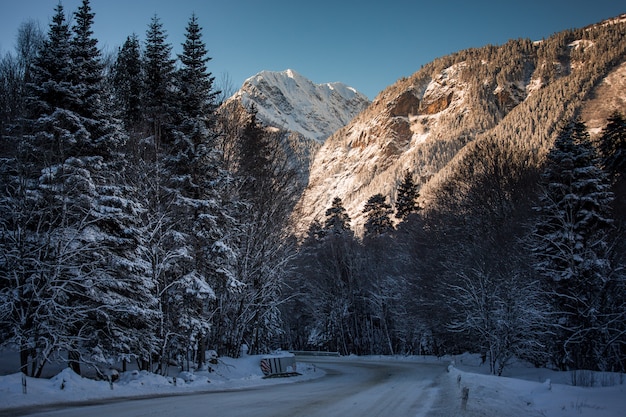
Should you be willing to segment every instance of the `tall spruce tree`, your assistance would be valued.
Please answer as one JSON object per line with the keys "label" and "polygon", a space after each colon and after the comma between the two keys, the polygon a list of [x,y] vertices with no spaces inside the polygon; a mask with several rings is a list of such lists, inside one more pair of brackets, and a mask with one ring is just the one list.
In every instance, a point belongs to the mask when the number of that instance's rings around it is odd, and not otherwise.
{"label": "tall spruce tree", "polygon": [[[43,366],[60,346],[59,340],[65,340],[59,313],[54,313],[62,307],[57,298],[52,296],[58,276],[55,272],[64,271],[63,267],[55,269],[60,253],[70,254],[65,245],[58,244],[59,233],[55,233],[60,223],[60,205],[51,200],[49,206],[44,200],[45,189],[41,187],[40,180],[43,170],[63,160],[74,143],[73,133],[79,128],[73,117],[68,117],[62,108],[68,105],[72,94],[70,80],[70,33],[61,4],[56,7],[47,36],[32,66],[31,77],[26,89],[27,113],[24,124],[25,132],[20,144],[14,169],[3,170],[7,194],[3,193],[2,204],[3,213],[2,230],[2,281],[6,285],[2,301],[13,314],[3,317],[5,323],[12,323],[11,330],[4,340],[19,346],[21,371],[26,372],[30,360],[33,376],[39,376]],[[68,313],[66,320],[71,321],[74,316]]]}
{"label": "tall spruce tree", "polygon": [[152,19],[146,32],[144,60],[144,95],[144,109],[147,125],[147,130],[154,138],[155,146],[159,149],[164,138],[164,128],[171,119],[173,96],[173,84],[175,68],[175,62],[171,57],[171,45],[167,43],[167,35],[159,18],[155,15]]}
{"label": "tall spruce tree", "polygon": [[419,197],[419,192],[417,184],[415,184],[412,173],[407,170],[401,182],[398,186],[395,206],[396,212],[395,217],[401,220],[405,220],[410,215],[416,213],[420,210],[417,200]]}
{"label": "tall spruce tree", "polygon": [[615,318],[613,308],[608,301],[612,285],[611,263],[609,257],[612,194],[609,188],[607,176],[598,166],[599,161],[584,124],[578,120],[562,129],[549,155],[543,179],[544,191],[538,207],[539,218],[534,231],[532,250],[536,260],[535,267],[542,275],[547,289],[553,300],[556,336],[552,352],[557,365],[564,368],[597,369],[604,366],[603,355],[612,338],[606,331],[611,327],[607,324]]}
{"label": "tall spruce tree", "polygon": [[324,233],[327,234],[341,235],[347,232],[351,232],[350,224],[351,220],[343,205],[343,200],[339,197],[335,197],[332,202],[330,207],[325,211],[326,218],[324,225]]}
{"label": "tall spruce tree", "polygon": [[69,101],[67,97],[70,93],[69,88],[71,76],[70,35],[69,25],[67,24],[63,6],[59,3],[56,8],[44,43],[35,61],[32,73],[35,82],[31,83],[30,87],[36,89],[37,95],[42,99],[31,103],[34,107],[30,107],[36,115],[43,111],[51,113],[55,107],[67,107]]}
{"label": "tall spruce tree", "polygon": [[[172,143],[163,150],[163,167],[168,179],[164,184],[175,208],[173,228],[179,233],[178,247],[188,255],[178,261],[183,280],[175,287],[179,301],[170,307],[177,314],[172,325],[178,326],[179,340],[172,340],[172,349],[195,359],[201,367],[205,361],[206,342],[211,326],[211,308],[216,296],[214,288],[224,288],[231,274],[229,269],[233,252],[228,237],[229,229],[234,227],[231,216],[225,214],[223,197],[225,185],[229,182],[229,175],[223,167],[223,162],[216,146],[215,117],[215,92],[213,88],[213,78],[205,65],[209,60],[206,47],[201,38],[201,29],[193,14],[189,21],[183,45],[183,52],[179,57],[182,64],[175,77],[177,98],[171,127]],[[191,347],[192,351],[179,352],[182,347]]]}
{"label": "tall spruce tree", "polygon": [[390,218],[391,212],[392,212],[391,207],[386,201],[386,197],[379,193],[370,197],[364,206],[363,213],[366,217],[364,225],[364,238],[375,238],[390,233],[393,229],[393,224]]}
{"label": "tall spruce tree", "polygon": [[182,65],[177,74],[178,90],[180,97],[180,110],[190,118],[206,118],[212,115],[216,109],[216,100],[220,93],[214,87],[215,78],[208,70],[206,65],[210,60],[206,46],[202,38],[202,29],[199,25],[197,17],[194,13],[189,20],[186,30],[182,53],[178,57]]}
{"label": "tall spruce tree", "polygon": [[171,122],[175,113],[174,84],[175,61],[171,58],[171,46],[167,42],[167,35],[159,18],[155,15],[151,20],[146,31],[145,47],[142,63],[141,118],[144,123],[143,132],[148,138],[137,136],[146,149],[137,149],[140,157],[138,161],[139,169],[135,171],[134,180],[136,185],[146,187],[150,192],[138,195],[146,209],[141,215],[141,228],[144,232],[141,247],[141,258],[149,267],[149,276],[152,283],[151,294],[156,299],[159,319],[154,328],[155,343],[152,354],[144,357],[141,365],[143,369],[149,369],[152,361],[156,361],[156,372],[166,373],[169,361],[182,352],[176,348],[181,345],[182,334],[178,332],[178,309],[184,300],[182,277],[195,279],[189,266],[191,253],[188,249],[187,229],[178,222],[184,215],[177,203],[179,195],[175,182],[184,182],[180,176],[171,174],[173,169],[172,154]]}
{"label": "tall spruce tree", "polygon": [[600,139],[600,144],[599,148],[602,160],[602,164],[605,169],[611,178],[615,179],[620,176],[623,176],[626,172],[626,120],[620,112],[615,112],[609,117],[607,125],[602,132]]}
{"label": "tall spruce tree", "polygon": [[100,52],[97,46],[97,40],[93,36],[92,27],[95,15],[92,11],[88,0],[84,0],[74,14],[74,24],[72,28],[73,35],[70,44],[71,70],[71,82],[75,89],[75,101],[69,109],[82,116],[94,119],[99,119],[103,110],[102,84],[103,76],[103,67],[100,57]]}
{"label": "tall spruce tree", "polygon": [[142,99],[142,71],[141,48],[139,40],[135,33],[127,38],[120,50],[113,68],[113,80],[115,99],[121,119],[127,132],[137,131],[143,116],[141,107]]}

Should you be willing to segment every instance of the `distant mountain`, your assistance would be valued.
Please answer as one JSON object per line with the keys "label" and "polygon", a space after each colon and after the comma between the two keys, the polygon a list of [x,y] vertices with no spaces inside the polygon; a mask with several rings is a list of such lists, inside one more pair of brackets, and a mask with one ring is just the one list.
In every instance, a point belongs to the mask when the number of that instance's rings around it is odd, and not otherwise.
{"label": "distant mountain", "polygon": [[314,140],[321,143],[338,129],[346,125],[355,116],[370,104],[368,98],[353,88],[339,82],[316,84],[293,70],[289,69],[281,72],[264,71],[246,80],[240,89],[229,101],[239,101],[245,108],[250,109],[253,104],[256,108],[258,119],[265,125],[292,132],[297,132],[305,138]]}
{"label": "distant mountain", "polygon": [[505,148],[526,158],[529,166],[540,166],[562,123],[581,115],[596,134],[610,113],[616,109],[626,113],[626,102],[623,94],[626,76],[626,15],[585,28],[562,32],[542,41],[512,40],[503,45],[471,49],[437,59],[409,77],[402,79],[379,94],[368,108],[326,140],[313,161],[308,184],[294,215],[302,232],[314,218],[322,219],[334,197],[341,197],[358,233],[362,225],[362,206],[373,194],[382,193],[394,204],[397,184],[407,170],[412,172],[421,186],[422,205],[427,208],[437,204],[438,195],[454,192],[457,199],[463,199],[463,189],[451,189],[452,180],[464,176],[463,181],[469,184],[480,175],[479,169],[473,170],[467,160],[489,161],[488,149]]}

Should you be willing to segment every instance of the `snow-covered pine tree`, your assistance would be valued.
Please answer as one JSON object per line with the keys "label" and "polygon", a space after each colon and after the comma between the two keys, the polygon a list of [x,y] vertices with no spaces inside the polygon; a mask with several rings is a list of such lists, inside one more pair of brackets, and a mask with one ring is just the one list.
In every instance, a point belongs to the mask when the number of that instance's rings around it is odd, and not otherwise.
{"label": "snow-covered pine tree", "polygon": [[[137,262],[136,243],[138,234],[135,223],[138,206],[128,196],[123,181],[123,160],[117,150],[124,143],[125,135],[108,113],[102,101],[102,68],[91,32],[93,16],[86,0],[76,13],[76,23],[70,32],[61,6],[57,7],[46,42],[33,66],[29,98],[31,112],[25,141],[31,148],[30,155],[40,173],[34,179],[37,186],[31,191],[36,209],[32,225],[45,225],[28,231],[39,240],[41,246],[37,253],[38,270],[32,275],[45,290],[38,293],[42,307],[38,319],[47,327],[40,329],[38,339],[31,342],[34,362],[44,365],[52,353],[68,352],[70,366],[80,373],[80,363],[100,361],[134,355],[129,349],[141,336],[141,328],[150,322],[152,300],[146,296],[143,266]],[[82,74],[72,73],[79,68]]]}
{"label": "snow-covered pine tree", "polygon": [[[69,85],[70,73],[70,41],[71,37],[63,6],[59,3],[55,8],[53,17],[49,25],[48,31],[33,63],[32,74],[40,80],[49,80],[43,85],[35,85],[29,87],[31,88],[38,88],[38,92],[47,103],[54,104],[66,104],[67,89]],[[42,109],[36,108],[35,111],[49,109],[49,106]]]}
{"label": "snow-covered pine tree", "polygon": [[84,0],[76,13],[71,46],[72,65],[74,74],[73,87],[82,104],[77,113],[88,136],[89,143],[84,156],[77,155],[93,180],[93,194],[87,216],[88,226],[81,230],[80,240],[94,247],[86,259],[93,284],[83,304],[91,305],[97,313],[90,314],[89,319],[94,336],[92,340],[84,346],[92,356],[87,361],[129,360],[146,353],[134,350],[143,345],[153,330],[158,315],[155,298],[151,296],[151,281],[147,279],[147,269],[139,257],[138,246],[140,235],[138,215],[142,209],[135,199],[132,191],[125,181],[124,156],[120,151],[127,138],[118,122],[113,118],[105,100],[101,59],[92,30],[94,15],[91,11],[88,0]]}
{"label": "snow-covered pine tree", "polygon": [[[50,199],[46,184],[47,178],[61,172],[58,167],[76,148],[77,141],[75,135],[80,129],[78,119],[64,110],[72,102],[70,41],[71,36],[62,5],[56,7],[47,36],[32,66],[31,79],[27,86],[26,100],[28,113],[24,123],[25,131],[22,156],[22,166],[30,165],[27,175],[20,180],[22,187],[19,194],[22,199],[19,205],[29,213],[30,221],[15,226],[26,227],[23,239],[31,244],[21,247],[21,277],[12,283],[18,297],[10,300],[10,305],[18,306],[28,302],[37,308],[25,311],[24,320],[13,332],[11,336],[19,340],[21,352],[21,368],[25,371],[29,357],[32,361],[32,376],[39,376],[44,365],[58,349],[67,348],[67,335],[64,329],[65,324],[77,321],[77,315],[72,311],[65,311],[65,299],[54,296],[54,291],[66,268],[75,264],[71,262],[77,251],[65,243],[74,237],[68,226],[64,234],[60,232],[68,223],[64,208],[64,198]],[[55,190],[60,194],[63,182]],[[29,291],[22,290],[29,287],[33,289]]]}
{"label": "snow-covered pine tree", "polygon": [[205,65],[209,60],[206,47],[201,38],[201,31],[196,16],[192,15],[188,23],[182,54],[178,56],[182,64],[175,77],[176,94],[174,102],[173,117],[169,130],[172,140],[162,151],[166,193],[173,204],[173,228],[178,234],[178,250],[186,255],[179,259],[178,281],[169,297],[175,303],[169,307],[176,316],[172,324],[177,331],[179,337],[172,341],[172,349],[190,360],[192,355],[201,367],[205,362],[206,339],[211,327],[213,301],[216,296],[214,287],[228,287],[234,254],[229,235],[234,228],[233,217],[224,212],[224,191],[230,177],[217,150],[215,126],[216,94],[213,88],[213,77]]}
{"label": "snow-covered pine tree", "polygon": [[[63,190],[79,186],[80,181],[65,181],[64,171],[60,167],[65,159],[78,149],[77,141],[85,135],[77,116],[65,110],[73,100],[71,79],[70,33],[62,7],[58,5],[49,28],[48,36],[33,63],[26,95],[28,113],[24,123],[24,138],[20,142],[16,170],[8,189],[16,200],[5,208],[13,206],[16,210],[15,214],[6,218],[3,244],[19,239],[25,244],[16,245],[19,254],[3,245],[3,253],[19,272],[8,281],[8,288],[12,289],[14,296],[4,300],[11,311],[29,304],[30,308],[22,309],[20,322],[15,315],[9,318],[15,324],[7,341],[14,341],[20,345],[21,369],[25,372],[28,360],[32,359],[32,374],[37,377],[53,353],[68,348],[67,326],[82,318],[79,312],[67,307],[67,298],[55,291],[71,269],[81,249],[71,245],[75,235],[67,214],[72,210],[80,211],[77,204],[68,204],[68,199],[61,197]],[[56,186],[50,187],[52,176],[58,179]],[[84,218],[79,215],[78,224]]]}
{"label": "snow-covered pine tree", "polygon": [[419,197],[419,189],[413,178],[413,174],[408,170],[407,170],[401,182],[397,188],[397,194],[395,206],[396,212],[395,217],[401,220],[405,220],[410,214],[417,213],[420,209],[417,200]]}
{"label": "snow-covered pine tree", "polygon": [[92,11],[88,0],[84,0],[74,14],[74,23],[72,27],[73,35],[70,42],[71,74],[70,81],[75,90],[74,102],[67,108],[84,117],[98,117],[102,111],[103,101],[101,93],[103,74],[103,67],[100,57],[100,52],[97,47],[97,40],[93,36],[92,27],[95,15]]}
{"label": "snow-covered pine tree", "polygon": [[556,334],[553,350],[555,364],[563,368],[590,369],[602,368],[607,345],[615,341],[607,332],[614,313],[609,302],[612,277],[609,256],[611,220],[611,205],[613,198],[606,175],[599,167],[599,161],[584,124],[577,120],[561,130],[549,155],[545,171],[542,178],[544,190],[537,208],[539,215],[532,238],[532,251],[536,259],[535,268],[544,277],[546,288],[553,301],[555,317],[554,329]]}

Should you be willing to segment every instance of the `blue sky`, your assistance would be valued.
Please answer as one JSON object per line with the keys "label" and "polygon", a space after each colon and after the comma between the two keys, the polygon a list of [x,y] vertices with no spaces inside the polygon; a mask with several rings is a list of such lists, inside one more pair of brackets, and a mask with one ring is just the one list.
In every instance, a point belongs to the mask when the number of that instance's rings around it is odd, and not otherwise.
{"label": "blue sky", "polygon": [[[435,58],[467,48],[502,43],[515,38],[541,39],[561,30],[585,26],[626,12],[626,2],[619,0],[534,0],[512,1],[506,0],[454,1],[439,0],[387,1],[321,0],[303,1],[263,0],[91,0],[92,10],[96,13],[94,31],[102,47],[113,51],[133,32],[143,39],[149,21],[156,14],[161,19],[175,53],[180,51],[186,25],[193,11],[198,16],[212,61],[208,67],[220,84],[226,76],[233,87],[238,88],[245,79],[263,70],[281,71],[290,68],[317,83],[341,81],[357,89],[372,99],[381,91],[401,77],[410,75]],[[0,51],[12,50],[18,25],[30,18],[39,21],[45,32],[58,0],[0,0]],[[61,0],[66,12],[74,12],[82,0]]]}

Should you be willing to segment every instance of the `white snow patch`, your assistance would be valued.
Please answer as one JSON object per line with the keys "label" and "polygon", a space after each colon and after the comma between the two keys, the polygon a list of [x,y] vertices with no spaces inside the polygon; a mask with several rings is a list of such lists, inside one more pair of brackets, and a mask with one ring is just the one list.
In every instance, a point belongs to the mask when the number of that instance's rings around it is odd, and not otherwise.
{"label": "white snow patch", "polygon": [[580,39],[572,42],[567,45],[571,48],[572,48],[576,49],[581,47],[585,48],[589,47],[594,46],[594,45],[593,41],[589,40]]}

